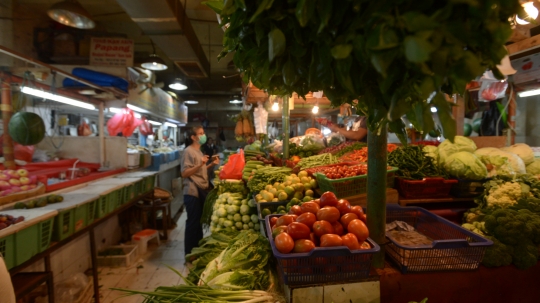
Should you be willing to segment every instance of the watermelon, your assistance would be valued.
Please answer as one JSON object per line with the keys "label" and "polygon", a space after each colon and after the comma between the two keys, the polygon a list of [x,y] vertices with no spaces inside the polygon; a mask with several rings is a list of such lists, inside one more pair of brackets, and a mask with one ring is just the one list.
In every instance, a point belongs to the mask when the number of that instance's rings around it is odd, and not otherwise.
{"label": "watermelon", "polygon": [[480,131],[480,126],[481,128],[482,119],[480,118],[478,118],[474,120],[473,123],[472,127],[474,132],[479,133]]}
{"label": "watermelon", "polygon": [[18,143],[25,146],[34,145],[42,141],[45,135],[45,126],[42,118],[38,115],[34,113],[28,112],[16,112],[12,117],[8,125],[8,131],[13,140]]}
{"label": "watermelon", "polygon": [[467,123],[465,123],[464,126],[464,135],[465,137],[469,137],[470,136],[472,132],[472,128],[471,124]]}

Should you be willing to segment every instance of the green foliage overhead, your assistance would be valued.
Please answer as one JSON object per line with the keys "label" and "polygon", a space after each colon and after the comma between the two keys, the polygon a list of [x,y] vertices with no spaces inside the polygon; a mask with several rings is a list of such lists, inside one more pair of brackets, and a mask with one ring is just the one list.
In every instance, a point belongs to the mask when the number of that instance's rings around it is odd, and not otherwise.
{"label": "green foliage overhead", "polygon": [[222,17],[221,26],[229,24],[224,34],[222,57],[234,51],[234,63],[244,75],[244,81],[252,81],[255,86],[276,95],[289,95],[295,92],[304,97],[309,91],[323,91],[335,107],[358,99],[358,112],[368,117],[368,127],[374,132],[389,123],[390,129],[405,139],[404,125],[400,118],[406,114],[417,129],[427,132],[435,128],[429,109],[432,105],[437,107],[445,137],[454,137],[455,125],[451,115],[451,108],[443,95],[463,92],[467,82],[480,75],[489,68],[498,76],[502,76],[496,66],[507,53],[504,46],[512,31],[508,19],[522,9],[517,0],[427,0],[423,1],[403,0],[251,0],[212,0],[205,3]]}

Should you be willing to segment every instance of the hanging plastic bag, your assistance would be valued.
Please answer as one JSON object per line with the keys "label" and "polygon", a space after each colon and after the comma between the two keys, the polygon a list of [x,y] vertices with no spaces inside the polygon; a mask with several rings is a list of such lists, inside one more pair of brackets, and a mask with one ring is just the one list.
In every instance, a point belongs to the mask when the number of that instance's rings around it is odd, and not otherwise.
{"label": "hanging plastic bag", "polygon": [[254,122],[256,134],[267,134],[268,114],[268,113],[264,108],[261,103],[259,103],[257,108],[255,108],[253,114],[254,118]]}
{"label": "hanging plastic bag", "polygon": [[241,149],[239,153],[229,156],[228,162],[224,166],[219,175],[219,178],[222,180],[228,179],[241,180],[244,167],[245,166],[244,151]]}
{"label": "hanging plastic bag", "polygon": [[145,121],[144,119],[139,127],[139,130],[142,135],[147,136],[151,134],[153,134],[153,132],[151,124],[145,118]]}
{"label": "hanging plastic bag", "polygon": [[326,140],[328,147],[333,147],[345,142],[346,140],[346,139],[342,134],[338,133],[331,133],[326,139]]}
{"label": "hanging plastic bag", "polygon": [[86,118],[82,118],[84,119],[81,119],[81,122],[77,129],[78,136],[88,136],[92,134],[92,130],[91,130],[89,125],[86,120]]}
{"label": "hanging plastic bag", "polygon": [[134,131],[142,122],[142,121],[136,118],[133,111],[131,109],[125,108],[120,112],[114,115],[107,123],[107,128],[110,136],[116,136],[121,133],[123,136],[128,137],[132,135]]}
{"label": "hanging plastic bag", "polygon": [[504,98],[506,91],[508,87],[508,82],[505,81],[501,82],[483,81],[480,89],[479,100],[482,101],[491,101],[499,99]]}

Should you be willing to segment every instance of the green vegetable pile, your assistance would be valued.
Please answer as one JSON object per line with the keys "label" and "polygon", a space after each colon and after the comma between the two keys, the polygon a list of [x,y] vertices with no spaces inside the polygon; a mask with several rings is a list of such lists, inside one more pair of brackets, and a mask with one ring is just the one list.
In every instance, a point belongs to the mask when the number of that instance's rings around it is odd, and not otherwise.
{"label": "green vegetable pile", "polygon": [[210,231],[213,232],[217,232],[223,229],[227,231],[239,230],[259,230],[260,228],[257,215],[256,205],[253,200],[247,199],[244,195],[237,193],[224,193],[218,196],[213,206],[213,211],[211,216]]}
{"label": "green vegetable pile", "polygon": [[303,170],[309,168],[320,166],[328,165],[338,163],[339,159],[331,154],[330,153],[326,153],[324,154],[316,155],[309,157],[301,159],[296,166]]}
{"label": "green vegetable pile", "polygon": [[311,156],[317,153],[312,149],[306,149],[302,146],[300,146],[294,143],[290,143],[289,146],[289,155],[290,157],[295,156],[299,156],[300,158],[307,157]]}
{"label": "green vegetable pile", "polygon": [[[272,264],[271,251],[269,241],[259,233],[252,231],[243,231],[236,234],[220,232],[201,240],[199,248],[194,248],[193,253],[185,257],[199,257],[194,263],[196,270],[191,270],[190,275],[186,278],[176,270],[170,267],[169,268],[179,275],[185,281],[186,285],[161,286],[152,291],[141,291],[113,288],[122,291],[130,295],[140,294],[146,297],[145,302],[223,302],[249,303],[282,301],[280,297],[275,299],[274,295],[263,290],[273,291],[276,279]],[[207,264],[201,272],[199,262],[206,262]]]}
{"label": "green vegetable pile", "polygon": [[397,167],[400,169],[395,174],[406,179],[420,180],[426,177],[443,177],[447,178],[447,175],[445,171],[434,163],[434,159],[430,157],[423,151],[422,146],[416,145],[409,145],[407,146],[399,147],[393,151],[388,155],[388,164],[393,167]]}
{"label": "green vegetable pile", "polygon": [[247,185],[251,193],[258,193],[265,189],[266,185],[270,184],[274,184],[276,182],[283,182],[284,179],[292,173],[292,169],[285,167],[264,167],[257,169],[252,178],[248,181]]}
{"label": "green vegetable pile", "polygon": [[481,264],[490,267],[503,266],[513,264],[520,269],[526,269],[538,263],[540,244],[540,181],[531,175],[523,174],[515,177],[502,175],[497,176],[484,184],[485,190],[483,194],[474,200],[479,206],[470,210],[465,214],[463,227],[491,239],[495,244],[487,249]]}
{"label": "green vegetable pile", "polygon": [[228,247],[228,244],[240,233],[237,231],[232,229],[228,230],[223,229],[219,231],[212,232],[211,235],[200,240],[197,247],[193,248],[191,253],[185,256],[186,260],[191,260],[191,262],[194,267],[190,269],[189,275],[187,277],[188,280],[193,283],[198,283],[200,276],[205,269],[208,263],[218,257],[221,252]]}

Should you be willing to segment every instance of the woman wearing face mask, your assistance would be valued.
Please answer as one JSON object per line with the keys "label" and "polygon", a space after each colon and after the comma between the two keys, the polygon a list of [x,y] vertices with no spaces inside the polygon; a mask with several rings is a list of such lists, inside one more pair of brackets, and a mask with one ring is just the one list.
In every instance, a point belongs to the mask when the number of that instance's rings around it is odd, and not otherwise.
{"label": "woman wearing face mask", "polygon": [[198,126],[191,129],[186,140],[186,147],[182,155],[181,174],[183,181],[183,186],[184,204],[186,208],[188,216],[185,231],[185,255],[189,254],[193,248],[197,246],[199,241],[203,238],[203,233],[200,221],[206,196],[210,188],[207,173],[207,169],[219,163],[219,158],[207,165],[209,157],[201,152],[201,147],[206,141],[206,136],[202,127]]}

